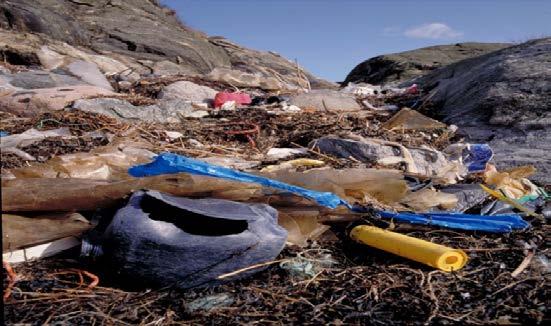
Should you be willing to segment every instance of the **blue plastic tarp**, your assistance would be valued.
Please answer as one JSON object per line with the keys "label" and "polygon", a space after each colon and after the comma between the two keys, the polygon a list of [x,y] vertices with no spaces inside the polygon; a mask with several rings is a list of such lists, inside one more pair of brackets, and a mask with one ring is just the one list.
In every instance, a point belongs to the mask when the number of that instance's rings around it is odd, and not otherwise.
{"label": "blue plastic tarp", "polygon": [[9,135],[9,133],[5,131],[0,131],[0,137],[4,137]]}
{"label": "blue plastic tarp", "polygon": [[163,153],[155,157],[154,161],[145,165],[135,166],[129,169],[130,176],[138,177],[151,176],[164,174],[187,173],[222,178],[242,182],[246,182],[260,184],[264,186],[290,192],[315,201],[319,204],[331,208],[335,208],[341,205],[351,207],[347,202],[331,192],[322,192],[314,191],[275,180],[211,164],[198,160],[171,153]]}
{"label": "blue plastic tarp", "polygon": [[397,213],[384,211],[380,213],[381,217],[386,218],[392,218],[398,221],[406,222],[414,224],[419,224],[432,225],[449,228],[476,231],[483,231],[499,233],[504,233],[519,229],[529,228],[530,224],[522,219],[521,215],[515,214],[506,214],[487,216],[489,215],[475,215],[459,213],[419,213],[401,212]]}
{"label": "blue plastic tarp", "polygon": [[[154,161],[147,164],[134,166],[129,169],[129,174],[135,177],[141,177],[165,174],[185,173],[215,177],[242,182],[254,183],[288,192],[293,193],[312,200],[325,207],[334,208],[343,205],[352,210],[359,212],[364,211],[361,206],[352,206],[345,200],[330,192],[320,192],[307,189],[264,177],[259,176],[212,164],[172,153],[163,153],[155,157]],[[381,211],[380,216],[384,218],[392,218],[404,222],[437,226],[465,230],[493,232],[509,232],[513,230],[526,228],[530,225],[518,214],[486,215],[474,215],[458,213],[419,213],[401,212],[397,213]]]}
{"label": "blue plastic tarp", "polygon": [[467,167],[469,172],[482,172],[486,169],[486,165],[489,160],[493,157],[493,151],[489,145],[485,144],[468,144],[468,146],[464,149],[463,154],[463,162]]}

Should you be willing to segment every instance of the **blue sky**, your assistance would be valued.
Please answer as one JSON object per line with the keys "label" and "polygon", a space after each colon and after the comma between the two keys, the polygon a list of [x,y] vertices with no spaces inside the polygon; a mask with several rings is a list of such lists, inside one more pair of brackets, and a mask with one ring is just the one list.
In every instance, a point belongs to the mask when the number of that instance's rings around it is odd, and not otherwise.
{"label": "blue sky", "polygon": [[551,34],[551,0],[513,1],[504,0],[482,1],[469,0],[447,1],[426,0],[404,1],[302,0],[161,0],[162,3],[174,9],[185,23],[212,36],[223,36],[241,45],[255,49],[274,51],[292,60],[297,59],[301,65],[316,75],[332,81],[341,81],[352,68],[365,59],[382,54],[402,51],[432,45],[469,41],[490,42],[516,42]]}

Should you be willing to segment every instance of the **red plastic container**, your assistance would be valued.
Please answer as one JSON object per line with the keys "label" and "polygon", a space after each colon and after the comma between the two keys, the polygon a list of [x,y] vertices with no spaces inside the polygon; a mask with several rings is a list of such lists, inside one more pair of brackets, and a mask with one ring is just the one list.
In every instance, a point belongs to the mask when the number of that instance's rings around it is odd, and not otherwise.
{"label": "red plastic container", "polygon": [[216,94],[214,101],[214,107],[217,108],[221,107],[223,104],[229,101],[234,101],[239,105],[246,104],[250,104],[251,103],[251,99],[249,95],[245,93],[236,93],[224,92],[220,92]]}

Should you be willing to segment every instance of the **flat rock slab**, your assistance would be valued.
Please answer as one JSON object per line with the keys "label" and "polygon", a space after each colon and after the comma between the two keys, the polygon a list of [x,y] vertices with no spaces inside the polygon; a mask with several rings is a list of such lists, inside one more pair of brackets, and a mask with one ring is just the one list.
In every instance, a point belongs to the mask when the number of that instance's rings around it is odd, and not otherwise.
{"label": "flat rock slab", "polygon": [[93,86],[69,86],[65,87],[45,88],[29,90],[20,90],[14,91],[7,95],[0,97],[0,108],[7,112],[24,116],[29,116],[43,111],[64,109],[63,108],[75,100],[96,96],[112,96],[116,94],[106,89]]}
{"label": "flat rock slab", "polygon": [[321,111],[325,110],[334,111],[358,111],[362,109],[360,105],[357,102],[355,96],[337,91],[333,90],[312,90],[310,92],[292,96],[289,101],[289,104],[298,106],[302,109],[311,108]]}
{"label": "flat rock slab", "polygon": [[17,73],[8,77],[12,86],[27,89],[35,89],[59,87],[83,85],[87,85],[89,84],[75,77],[69,75],[37,70],[31,70]]}
{"label": "flat rock slab", "polygon": [[70,73],[89,84],[112,91],[113,89],[110,83],[99,69],[97,65],[93,63],[80,60],[78,60],[69,64],[65,67]]}
{"label": "flat rock slab", "polygon": [[109,116],[121,121],[127,122],[134,122],[139,121],[165,123],[179,123],[181,117],[186,117],[201,118],[209,113],[202,110],[196,110],[190,102],[178,100],[166,101],[160,101],[158,105],[139,106],[135,106],[125,100],[110,98],[96,98],[94,99],[88,99],[78,100],[73,104],[73,108],[84,111],[97,113]]}

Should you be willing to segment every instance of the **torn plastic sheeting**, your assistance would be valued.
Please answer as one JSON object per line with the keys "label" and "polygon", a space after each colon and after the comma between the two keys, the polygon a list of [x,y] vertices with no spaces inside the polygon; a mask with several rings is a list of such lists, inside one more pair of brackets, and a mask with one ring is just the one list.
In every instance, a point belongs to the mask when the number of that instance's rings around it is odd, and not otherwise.
{"label": "torn plastic sheeting", "polygon": [[62,128],[51,130],[41,131],[34,129],[30,129],[22,133],[2,137],[0,144],[1,149],[7,148],[14,147],[23,147],[28,146],[41,141],[49,137],[54,137],[71,138],[73,137],[69,129],[70,128],[63,127]]}
{"label": "torn plastic sheeting", "polygon": [[264,186],[294,193],[315,201],[319,204],[331,208],[335,208],[341,205],[351,208],[350,204],[336,195],[330,192],[318,192],[295,186],[275,180],[246,173],[210,164],[202,161],[171,153],[163,153],[155,157],[154,161],[147,164],[135,166],[128,170],[129,174],[135,177],[139,177],[159,175],[163,174],[186,173],[216,177],[237,181],[260,184]]}
{"label": "torn plastic sheeting", "polygon": [[482,231],[500,233],[510,232],[515,229],[524,229],[530,226],[529,222],[524,221],[520,215],[516,214],[508,214],[488,216],[482,215],[476,215],[457,213],[416,213],[404,212],[396,213],[384,211],[380,213],[381,217],[386,218],[392,218],[401,221],[416,224],[434,225],[444,227],[451,228],[474,231]]}
{"label": "torn plastic sheeting", "polygon": [[457,144],[453,144],[447,147],[444,152],[452,156],[451,158],[453,161],[458,160],[467,167],[468,172],[473,173],[479,172],[483,172],[486,170],[487,164],[493,157],[493,151],[488,144],[468,144],[459,143]]}
{"label": "torn plastic sheeting", "polygon": [[120,143],[120,144],[98,147],[87,153],[84,152],[57,156],[45,163],[10,170],[10,173],[17,178],[74,178],[104,180],[115,180],[128,179],[127,169],[133,165],[147,162],[156,155],[154,153],[142,148],[139,143]]}
{"label": "torn plastic sheeting", "polygon": [[[133,176],[138,177],[166,174],[181,173],[181,172],[229,179],[236,181],[254,183],[294,193],[313,200],[321,205],[331,208],[335,208],[340,205],[344,205],[348,208],[357,211],[361,211],[361,207],[352,207],[349,203],[332,193],[313,191],[271,179],[241,172],[209,164],[201,161],[170,153],[164,153],[157,156],[153,162],[143,165],[135,166],[129,169],[129,173]],[[515,214],[506,215],[486,216],[451,213],[395,213],[382,211],[381,216],[385,218],[393,218],[411,223],[432,225],[467,230],[475,230],[493,232],[509,232],[513,229],[521,229],[530,226],[519,215]]]}

